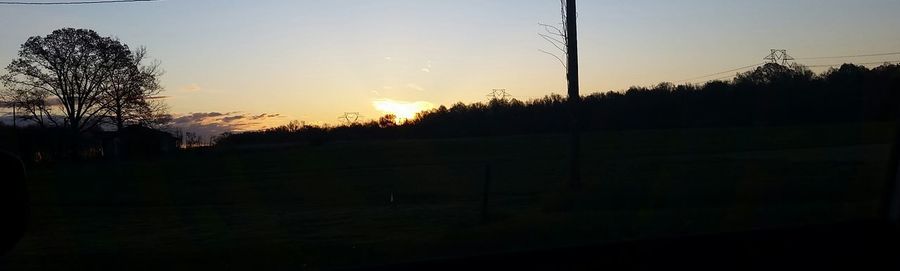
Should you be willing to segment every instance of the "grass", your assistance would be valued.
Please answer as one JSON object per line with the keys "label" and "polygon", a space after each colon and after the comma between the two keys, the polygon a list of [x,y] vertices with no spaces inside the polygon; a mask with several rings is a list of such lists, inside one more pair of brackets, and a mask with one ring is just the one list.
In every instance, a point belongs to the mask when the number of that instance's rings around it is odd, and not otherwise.
{"label": "grass", "polygon": [[[0,261],[0,268],[29,269],[78,267],[99,268],[157,269],[175,264],[181,267],[297,267],[315,269],[406,261],[425,258],[602,242],[830,222],[876,217],[893,132],[891,124],[873,123],[820,126],[630,131],[585,134],[584,138],[583,171],[585,187],[577,192],[566,189],[566,136],[544,135],[470,139],[338,142],[316,147],[296,147],[185,153],[159,160],[87,163],[32,170],[29,182],[33,208],[32,229],[13,253]],[[488,222],[482,222],[481,209],[485,164],[493,167]]]}

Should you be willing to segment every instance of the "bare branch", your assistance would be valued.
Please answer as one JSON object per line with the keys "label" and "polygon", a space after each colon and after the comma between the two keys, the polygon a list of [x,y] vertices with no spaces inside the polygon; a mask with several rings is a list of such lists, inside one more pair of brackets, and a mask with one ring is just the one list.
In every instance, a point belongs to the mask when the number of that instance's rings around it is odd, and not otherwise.
{"label": "bare branch", "polygon": [[[560,6],[561,22],[562,28],[552,25],[542,23],[538,23],[539,26],[543,27],[546,34],[542,33],[537,33],[540,37],[549,43],[560,52],[564,55],[568,55],[568,51],[563,48],[568,46],[568,38],[566,34],[566,0],[560,0]],[[537,50],[549,55],[557,59],[564,69],[568,69],[567,63],[558,55],[542,49]]]}
{"label": "bare branch", "polygon": [[539,51],[546,54],[550,55],[557,59],[563,67],[567,69],[568,67],[565,62],[566,61],[563,61],[561,57],[557,56],[557,55],[546,51],[541,49],[537,50]]}
{"label": "bare branch", "polygon": [[562,48],[566,44],[564,43],[546,35],[542,34],[537,34],[541,37],[561,52],[561,53],[566,54],[566,50]]}
{"label": "bare branch", "polygon": [[547,33],[564,38],[565,37],[565,33],[559,28],[555,26],[550,25],[541,23],[539,23],[539,26],[542,26]]}

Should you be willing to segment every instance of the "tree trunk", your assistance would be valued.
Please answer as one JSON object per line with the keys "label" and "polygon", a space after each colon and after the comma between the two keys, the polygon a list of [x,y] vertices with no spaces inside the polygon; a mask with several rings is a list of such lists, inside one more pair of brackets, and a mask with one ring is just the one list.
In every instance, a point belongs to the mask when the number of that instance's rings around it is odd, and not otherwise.
{"label": "tree trunk", "polygon": [[117,112],[116,115],[116,122],[117,132],[122,131],[125,125],[124,123],[124,119],[121,112]]}

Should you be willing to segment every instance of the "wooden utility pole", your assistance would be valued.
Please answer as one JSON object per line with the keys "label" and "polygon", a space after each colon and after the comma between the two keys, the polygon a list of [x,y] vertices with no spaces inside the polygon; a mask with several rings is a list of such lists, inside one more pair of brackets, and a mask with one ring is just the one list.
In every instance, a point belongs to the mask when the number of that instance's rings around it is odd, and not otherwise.
{"label": "wooden utility pole", "polygon": [[571,131],[570,146],[570,185],[574,188],[579,188],[581,184],[580,155],[580,126],[579,122],[580,114],[580,100],[578,54],[577,31],[577,17],[576,0],[566,0],[566,18],[565,22],[566,30],[567,60],[568,100],[570,115],[570,127]]}

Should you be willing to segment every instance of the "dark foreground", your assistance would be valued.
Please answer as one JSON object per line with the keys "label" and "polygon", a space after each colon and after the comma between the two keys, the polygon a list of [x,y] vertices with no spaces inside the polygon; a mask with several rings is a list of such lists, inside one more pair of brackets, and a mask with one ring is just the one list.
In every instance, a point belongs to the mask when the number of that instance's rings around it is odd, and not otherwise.
{"label": "dark foreground", "polygon": [[[795,265],[830,266],[846,263],[872,264],[894,249],[882,246],[896,241],[896,233],[872,221],[879,219],[894,132],[892,124],[875,123],[820,126],[630,131],[584,135],[584,188],[573,192],[566,186],[566,136],[553,135],[489,138],[332,143],[317,147],[265,148],[188,153],[157,160],[94,162],[31,169],[28,181],[32,212],[29,231],[11,254],[0,258],[0,270],[37,270],[282,269],[319,269],[368,267],[437,269],[458,266],[464,269],[556,269],[626,265],[650,268],[678,263],[730,267],[782,268],[776,261],[793,260]],[[488,205],[484,205],[486,165],[491,165]]]}
{"label": "dark foreground", "polygon": [[857,221],[838,224],[811,226],[774,230],[764,230],[722,234],[703,235],[546,250],[529,251],[464,258],[442,259],[401,264],[366,267],[346,270],[373,271],[434,270],[667,270],[900,270],[900,236],[897,228],[882,221]]}

